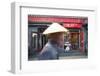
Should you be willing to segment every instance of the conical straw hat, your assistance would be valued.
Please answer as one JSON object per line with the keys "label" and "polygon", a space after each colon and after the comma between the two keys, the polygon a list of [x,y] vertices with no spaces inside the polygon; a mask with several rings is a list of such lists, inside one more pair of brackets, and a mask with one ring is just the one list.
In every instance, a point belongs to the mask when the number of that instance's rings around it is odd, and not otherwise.
{"label": "conical straw hat", "polygon": [[44,34],[49,34],[53,33],[62,32],[67,33],[68,31],[68,30],[59,24],[58,23],[54,23],[50,25],[43,33]]}

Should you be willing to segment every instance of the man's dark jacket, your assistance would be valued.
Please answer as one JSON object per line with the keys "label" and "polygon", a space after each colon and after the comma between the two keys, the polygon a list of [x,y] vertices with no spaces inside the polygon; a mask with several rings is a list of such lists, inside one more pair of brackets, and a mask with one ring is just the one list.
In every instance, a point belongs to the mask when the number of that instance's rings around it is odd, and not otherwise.
{"label": "man's dark jacket", "polygon": [[48,42],[44,47],[40,53],[38,57],[39,60],[48,60],[59,59],[59,54],[64,52],[64,49],[59,47],[60,46],[56,43],[58,42],[52,41],[48,41]]}

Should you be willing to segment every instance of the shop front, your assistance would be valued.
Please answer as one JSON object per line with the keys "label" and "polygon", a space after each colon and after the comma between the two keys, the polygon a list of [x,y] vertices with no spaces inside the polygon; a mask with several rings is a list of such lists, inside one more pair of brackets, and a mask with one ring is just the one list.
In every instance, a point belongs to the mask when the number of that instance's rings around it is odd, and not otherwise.
{"label": "shop front", "polygon": [[[45,29],[51,24],[54,22],[61,24],[63,26],[69,30],[69,33],[65,35],[65,41],[64,46],[65,44],[64,49],[66,50],[64,55],[65,55],[69,52],[71,51],[75,52],[79,52],[83,54],[88,50],[85,50],[86,48],[85,42],[86,44],[87,42],[88,41],[86,37],[87,37],[88,33],[87,35],[87,28],[86,30],[84,29],[88,27],[84,25],[87,25],[87,23],[83,23],[88,19],[84,17],[67,17],[63,16],[65,17],[59,16],[39,16],[29,15],[28,18],[28,46],[29,44],[28,49],[29,58],[34,57],[39,53],[47,42],[48,41],[47,36],[46,36],[42,34]],[[71,56],[71,53],[70,54]]]}
{"label": "shop front", "polygon": [[84,52],[84,32],[82,30],[82,23],[63,23],[63,26],[69,30],[69,35],[67,35],[67,41],[71,44],[70,47],[71,45],[70,49],[76,51]]}

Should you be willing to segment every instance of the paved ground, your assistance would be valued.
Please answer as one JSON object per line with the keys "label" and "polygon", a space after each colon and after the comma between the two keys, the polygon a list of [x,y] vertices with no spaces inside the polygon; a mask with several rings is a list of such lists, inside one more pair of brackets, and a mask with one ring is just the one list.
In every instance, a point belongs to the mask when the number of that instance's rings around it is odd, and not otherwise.
{"label": "paved ground", "polygon": [[[88,56],[84,53],[79,52],[81,51],[74,50],[73,51],[69,51],[61,54],[60,55],[59,59],[74,59],[83,58],[87,58]],[[34,60],[38,60],[36,59],[38,58],[33,56],[32,58],[32,55],[29,59],[30,61]]]}
{"label": "paved ground", "polygon": [[61,57],[58,59],[77,59],[84,58],[88,58],[88,56],[67,56],[65,57]]}

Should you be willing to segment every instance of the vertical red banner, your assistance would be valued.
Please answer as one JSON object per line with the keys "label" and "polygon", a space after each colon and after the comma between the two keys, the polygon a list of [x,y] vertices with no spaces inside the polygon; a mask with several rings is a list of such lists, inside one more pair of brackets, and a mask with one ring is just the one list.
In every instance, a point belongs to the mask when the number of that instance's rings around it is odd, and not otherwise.
{"label": "vertical red banner", "polygon": [[84,32],[80,32],[80,41],[81,45],[80,43],[81,49],[80,47],[81,52],[84,52]]}

